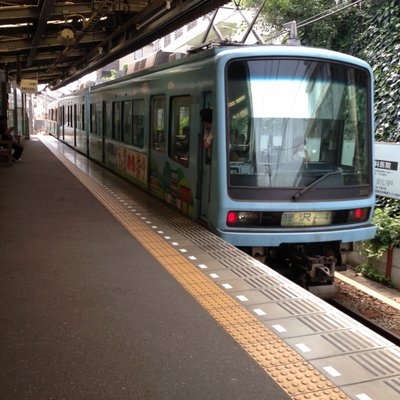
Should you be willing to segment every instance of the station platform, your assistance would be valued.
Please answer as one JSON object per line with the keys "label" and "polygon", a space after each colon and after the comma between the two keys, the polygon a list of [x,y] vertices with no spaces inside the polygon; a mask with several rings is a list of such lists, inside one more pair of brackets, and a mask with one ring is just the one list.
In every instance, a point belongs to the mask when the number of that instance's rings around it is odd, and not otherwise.
{"label": "station platform", "polygon": [[[0,398],[35,400],[39,399],[178,400],[251,400],[322,399],[389,400],[398,392],[400,373],[398,369],[399,349],[307,292],[289,283],[272,271],[264,269],[262,278],[248,258],[210,233],[51,137],[42,135],[26,141],[22,161],[11,164],[0,163],[0,231],[2,238],[0,261],[2,275],[0,282]],[[223,259],[237,264],[237,270],[243,273],[242,262],[247,264],[256,278],[243,279],[222,267]],[[251,280],[271,284],[270,290],[255,290]],[[193,231],[198,240],[189,240],[184,231]]]}
{"label": "station platform", "polygon": [[10,165],[0,164],[1,255],[0,306],[1,335],[0,380],[0,398],[10,400],[69,399],[73,400],[166,399],[265,399],[289,399],[287,395],[248,354],[175,280],[142,246],[93,195],[47,148],[39,139],[34,137],[26,142],[22,161]]}

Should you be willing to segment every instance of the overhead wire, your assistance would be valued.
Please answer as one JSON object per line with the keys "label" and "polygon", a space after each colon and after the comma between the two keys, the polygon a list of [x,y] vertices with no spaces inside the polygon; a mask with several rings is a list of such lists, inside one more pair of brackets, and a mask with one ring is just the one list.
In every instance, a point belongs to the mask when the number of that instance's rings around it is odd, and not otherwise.
{"label": "overhead wire", "polygon": [[[296,24],[298,29],[319,21],[328,17],[330,17],[339,13],[350,7],[361,4],[367,0],[356,0],[352,2],[344,4],[338,4],[331,8],[313,16],[306,19]],[[274,39],[288,32],[288,29],[284,29],[270,36],[265,39],[266,41]]]}

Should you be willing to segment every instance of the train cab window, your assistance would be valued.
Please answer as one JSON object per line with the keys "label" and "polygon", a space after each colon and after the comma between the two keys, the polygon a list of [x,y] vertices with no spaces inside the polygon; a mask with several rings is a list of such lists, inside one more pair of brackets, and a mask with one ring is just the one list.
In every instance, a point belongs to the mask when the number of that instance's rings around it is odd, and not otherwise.
{"label": "train cab window", "polygon": [[178,162],[188,167],[189,161],[190,125],[190,96],[180,96],[172,99],[171,106],[171,129],[169,151],[169,156]]}
{"label": "train cab window", "polygon": [[152,103],[152,134],[152,149],[156,151],[163,152],[165,151],[165,129],[166,107],[166,102],[165,97],[154,97]]}
{"label": "train cab window", "polygon": [[113,105],[113,116],[112,123],[113,121],[112,132],[112,138],[117,141],[121,141],[121,102],[114,102]]}
{"label": "train cab window", "polygon": [[144,144],[144,102],[143,98],[138,100],[133,100],[133,124],[132,129],[133,127],[132,138],[132,144],[137,147],[143,148]]}
{"label": "train cab window", "polygon": [[122,102],[122,142],[126,144],[132,144],[132,101],[128,100]]}
{"label": "train cab window", "polygon": [[[326,188],[333,189],[362,185],[366,187],[371,184],[371,176],[367,160],[370,156],[370,144],[371,133],[368,92],[370,85],[367,72],[363,69],[340,63],[287,58],[289,59],[268,59],[234,60],[227,65],[227,145],[229,149],[229,181],[231,187],[249,188],[254,187],[271,189],[284,190],[308,187],[327,193]],[[232,149],[239,150],[238,154],[230,154]]]}
{"label": "train cab window", "polygon": [[105,135],[107,138],[111,138],[112,136],[112,104],[111,102],[107,102],[105,105],[105,119],[104,117],[105,125]]}

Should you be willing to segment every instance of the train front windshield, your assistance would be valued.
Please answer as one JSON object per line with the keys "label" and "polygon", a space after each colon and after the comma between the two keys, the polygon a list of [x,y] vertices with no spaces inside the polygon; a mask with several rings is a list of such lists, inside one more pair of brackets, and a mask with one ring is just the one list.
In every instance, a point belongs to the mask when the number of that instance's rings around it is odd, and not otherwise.
{"label": "train front windshield", "polygon": [[234,60],[229,63],[226,70],[227,118],[227,149],[229,161],[229,186],[235,188],[302,188],[310,186],[315,189],[360,186],[370,187],[371,173],[370,157],[371,147],[370,105],[371,100],[368,94],[370,83],[368,72],[350,65],[331,62],[285,58],[275,59]]}

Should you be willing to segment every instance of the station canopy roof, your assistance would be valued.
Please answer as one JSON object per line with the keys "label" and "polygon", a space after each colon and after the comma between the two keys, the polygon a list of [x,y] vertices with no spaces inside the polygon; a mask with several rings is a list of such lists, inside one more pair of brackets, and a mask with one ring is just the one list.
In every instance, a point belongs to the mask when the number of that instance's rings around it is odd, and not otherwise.
{"label": "station canopy roof", "polygon": [[227,0],[71,0],[67,1],[57,0],[24,0],[0,1],[0,68],[12,79],[19,83],[22,79],[37,80],[39,84],[46,84],[53,89],[59,88],[143,47],[207,13],[227,3]]}

